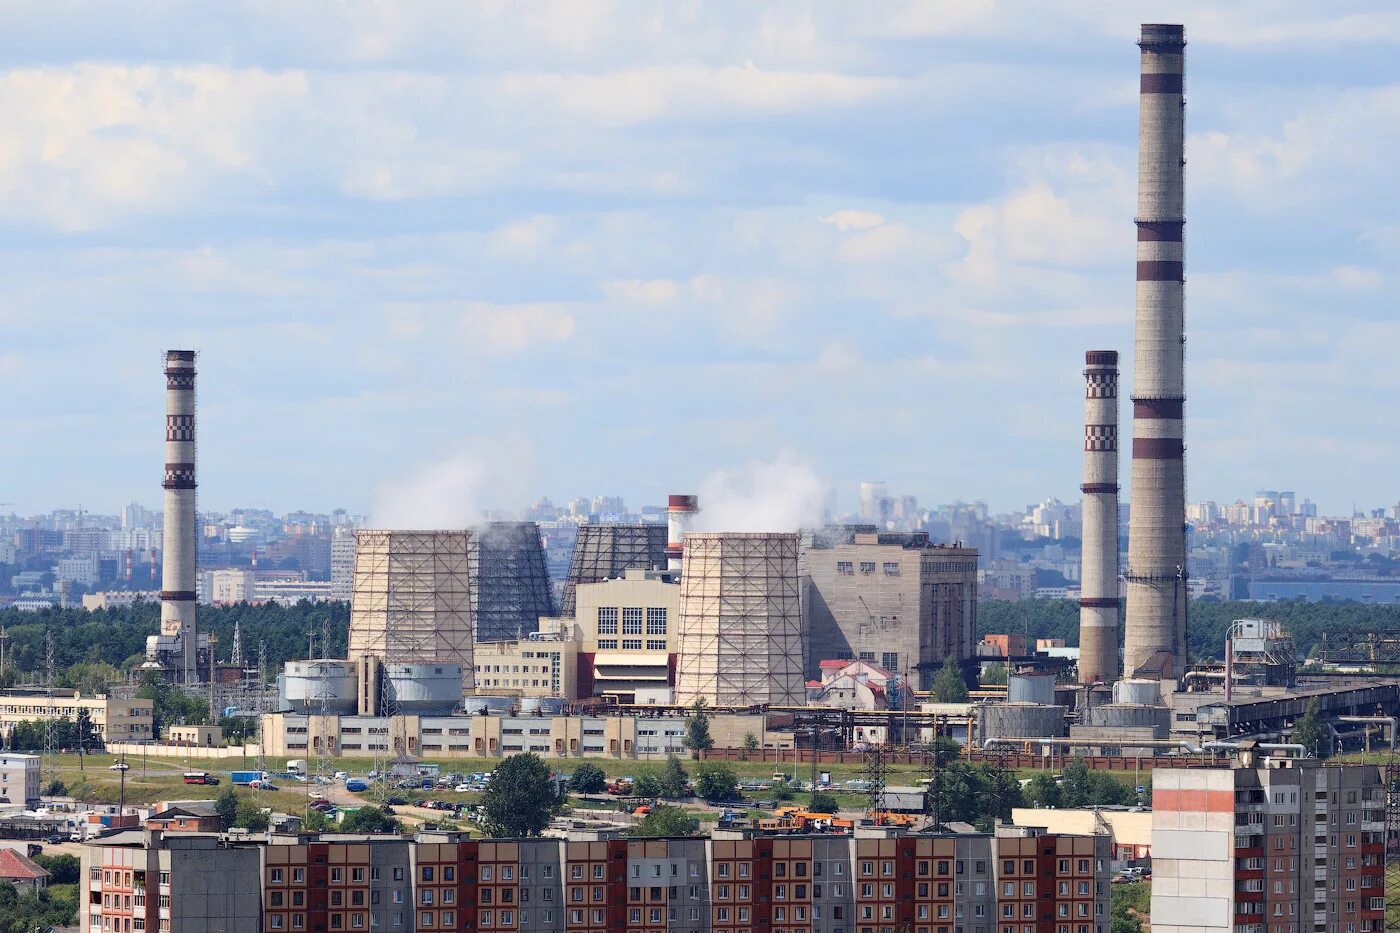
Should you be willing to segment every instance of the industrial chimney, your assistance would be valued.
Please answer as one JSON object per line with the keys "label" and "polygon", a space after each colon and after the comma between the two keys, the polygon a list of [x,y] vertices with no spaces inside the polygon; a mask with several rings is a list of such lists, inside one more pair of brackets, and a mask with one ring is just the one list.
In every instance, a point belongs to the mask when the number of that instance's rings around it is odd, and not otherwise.
{"label": "industrial chimney", "polygon": [[164,479],[163,573],[161,595],[161,634],[165,643],[175,649],[172,661],[179,665],[182,680],[187,684],[196,682],[196,576],[195,369],[195,351],[171,350],[166,353],[166,433]]}
{"label": "industrial chimney", "polygon": [[673,571],[681,571],[683,562],[683,539],[695,515],[699,510],[697,497],[693,495],[670,495],[668,501],[667,569]]}
{"label": "industrial chimney", "polygon": [[1139,195],[1137,220],[1137,285],[1133,407],[1133,440],[1124,674],[1174,680],[1182,676],[1187,658],[1185,629],[1187,592],[1183,430],[1184,376],[1183,354],[1184,332],[1183,301],[1184,29],[1179,25],[1143,24],[1141,36]]}
{"label": "industrial chimney", "polygon": [[1119,597],[1118,592],[1118,351],[1087,351],[1085,357],[1084,475],[1083,480],[1079,673],[1082,684],[1111,683],[1119,679],[1118,656]]}

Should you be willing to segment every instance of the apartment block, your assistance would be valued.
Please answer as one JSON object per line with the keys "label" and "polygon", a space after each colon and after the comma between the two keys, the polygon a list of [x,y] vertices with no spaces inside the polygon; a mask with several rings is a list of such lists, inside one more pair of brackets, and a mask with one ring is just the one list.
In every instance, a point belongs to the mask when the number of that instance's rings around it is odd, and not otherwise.
{"label": "apartment block", "polygon": [[415,903],[413,898],[412,843],[404,838],[325,834],[318,836],[270,836],[271,842],[262,848],[263,931],[306,930],[316,932],[331,930],[413,930]]}
{"label": "apartment block", "polygon": [[1206,770],[1162,769],[1154,772],[1153,881],[1153,933],[1228,931],[1234,933],[1362,933],[1383,929],[1384,899],[1385,790],[1381,768],[1370,765],[1329,766],[1309,759],[1257,759],[1247,750],[1235,768]]}
{"label": "apartment block", "polygon": [[28,808],[38,806],[41,792],[41,758],[36,755],[6,753],[0,755],[0,803],[19,804]]}
{"label": "apartment block", "polygon": [[969,657],[975,648],[978,554],[977,549],[931,545],[926,532],[909,533],[856,533],[853,543],[811,548],[804,553],[803,606],[807,621],[806,676],[818,679],[822,660],[865,659],[926,690],[944,659]]}

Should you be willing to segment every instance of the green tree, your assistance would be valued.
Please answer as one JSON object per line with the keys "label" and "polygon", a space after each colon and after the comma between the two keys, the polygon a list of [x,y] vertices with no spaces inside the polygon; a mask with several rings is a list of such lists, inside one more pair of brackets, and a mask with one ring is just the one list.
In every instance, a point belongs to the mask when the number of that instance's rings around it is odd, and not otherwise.
{"label": "green tree", "polygon": [[988,666],[981,675],[979,679],[980,683],[988,685],[1006,685],[1008,682],[1008,667],[1004,664],[993,664]]}
{"label": "green tree", "polygon": [[931,749],[934,756],[935,765],[938,769],[945,767],[950,763],[959,759],[962,753],[962,746],[955,740],[947,736],[935,736]]}
{"label": "green tree", "polygon": [[810,812],[821,813],[836,813],[839,809],[839,805],[835,796],[829,793],[821,792],[813,794],[812,800],[808,808]]}
{"label": "green tree", "polygon": [[49,884],[54,885],[78,884],[81,862],[79,856],[69,855],[58,855],[54,856],[39,854],[34,857],[34,861],[50,873]]}
{"label": "green tree", "polygon": [[269,825],[269,816],[250,797],[242,797],[238,799],[236,811],[232,826],[245,829],[254,832],[259,832],[267,829]]}
{"label": "green tree", "polygon": [[746,733],[743,740],[740,756],[740,760],[747,761],[751,753],[755,751],[759,748],[759,743],[757,737],[752,733]]}
{"label": "green tree", "polygon": [[42,796],[56,797],[68,795],[68,789],[64,782],[58,778],[52,778],[44,788],[42,792]]}
{"label": "green tree", "polygon": [[214,808],[219,817],[221,830],[227,830],[233,826],[238,815],[239,799],[232,786],[228,786],[217,797],[214,804]]}
{"label": "green tree", "polygon": [[351,833],[384,834],[393,834],[402,832],[402,824],[382,809],[370,806],[364,806],[346,815],[340,824],[340,831]]}
{"label": "green tree", "polygon": [[725,765],[713,762],[704,762],[697,768],[696,791],[701,798],[713,802],[720,802],[733,799],[738,796],[737,777],[732,769]]}
{"label": "green tree", "polygon": [[1320,713],[1318,701],[1314,699],[1309,702],[1303,716],[1295,722],[1292,736],[1295,743],[1302,745],[1313,757],[1321,759],[1328,757],[1328,744],[1326,732]]}
{"label": "green tree", "polygon": [[1043,772],[1035,775],[1031,778],[1029,784],[1023,789],[1027,801],[1032,807],[1046,809],[1057,809],[1062,807],[1062,797],[1060,785],[1052,773]]}
{"label": "green tree", "polygon": [[1145,882],[1133,882],[1126,884],[1116,884],[1111,887],[1110,933],[1144,933],[1144,927],[1141,918],[1150,912],[1150,888]]}
{"label": "green tree", "polygon": [[595,765],[586,763],[580,765],[571,776],[569,783],[570,790],[577,793],[594,794],[603,792],[607,785],[607,779],[603,770]]}
{"label": "green tree", "polygon": [[699,821],[693,817],[682,807],[666,805],[658,805],[632,827],[630,835],[652,837],[687,836],[697,834],[699,827]]}
{"label": "green tree", "polygon": [[633,794],[638,797],[660,797],[664,795],[664,783],[661,775],[655,768],[648,766],[638,768],[633,784]]}
{"label": "green tree", "polygon": [[701,752],[707,751],[715,745],[709,729],[710,720],[705,699],[701,697],[696,699],[691,709],[691,714],[686,721],[686,732],[683,743],[692,753],[692,757],[699,758]]}
{"label": "green tree", "polygon": [[969,693],[955,659],[949,657],[937,674],[933,682],[931,690],[932,697],[936,702],[945,703],[960,703],[967,702]]}
{"label": "green tree", "polygon": [[680,799],[687,796],[687,790],[688,774],[677,757],[673,755],[668,755],[664,764],[661,779],[661,786],[662,796],[673,799]]}
{"label": "green tree", "polygon": [[526,753],[505,758],[496,768],[480,803],[484,811],[483,826],[488,834],[495,837],[517,837],[538,836],[548,825],[559,803],[548,767],[537,755]]}

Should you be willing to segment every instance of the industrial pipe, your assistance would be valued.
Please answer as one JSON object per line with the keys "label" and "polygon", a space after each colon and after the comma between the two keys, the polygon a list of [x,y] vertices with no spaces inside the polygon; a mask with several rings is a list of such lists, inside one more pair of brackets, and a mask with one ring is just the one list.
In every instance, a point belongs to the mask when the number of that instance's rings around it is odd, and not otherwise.
{"label": "industrial pipe", "polygon": [[1385,724],[1390,725],[1390,749],[1396,749],[1397,743],[1397,731],[1400,731],[1400,718],[1383,716],[1336,716],[1337,721],[1342,722]]}
{"label": "industrial pipe", "polygon": [[[1256,748],[1265,751],[1279,751],[1290,750],[1295,752],[1298,758],[1307,756],[1307,749],[1303,745],[1295,743],[1256,743]],[[1221,749],[1238,750],[1240,741],[1213,741],[1205,743],[1201,747],[1203,751]]]}
{"label": "industrial pipe", "polygon": [[1070,747],[1102,747],[1106,745],[1114,745],[1130,747],[1181,748],[1192,754],[1200,754],[1203,749],[1181,740],[1127,739],[1117,741],[1101,739],[1071,739],[1055,737],[993,737],[985,740],[983,744],[983,750],[988,751],[995,745],[1009,745],[1028,744],[1051,745]]}

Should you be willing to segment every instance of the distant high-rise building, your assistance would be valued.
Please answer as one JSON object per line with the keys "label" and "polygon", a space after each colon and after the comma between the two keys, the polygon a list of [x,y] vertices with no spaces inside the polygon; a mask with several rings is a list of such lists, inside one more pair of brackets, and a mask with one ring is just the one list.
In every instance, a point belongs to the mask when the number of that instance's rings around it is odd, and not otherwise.
{"label": "distant high-rise building", "polygon": [[354,571],[355,547],[355,532],[353,527],[348,525],[335,526],[331,541],[331,570],[332,598],[349,602],[351,596]]}

